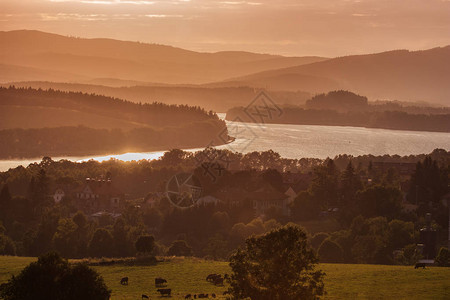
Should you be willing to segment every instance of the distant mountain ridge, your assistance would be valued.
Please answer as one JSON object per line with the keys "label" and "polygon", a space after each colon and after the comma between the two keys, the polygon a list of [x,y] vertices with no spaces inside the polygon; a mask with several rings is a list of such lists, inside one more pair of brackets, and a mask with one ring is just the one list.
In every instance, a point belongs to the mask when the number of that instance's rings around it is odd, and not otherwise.
{"label": "distant mountain ridge", "polygon": [[367,95],[370,99],[384,99],[408,101],[424,101],[450,105],[450,46],[426,50],[418,51],[397,50],[374,54],[347,56],[309,64],[256,73],[251,75],[234,78],[218,83],[223,86],[240,84],[257,87],[264,87],[275,90],[299,90],[316,93],[339,89],[344,89]]}
{"label": "distant mountain ridge", "polygon": [[265,54],[258,54],[247,52],[230,51],[213,53],[201,53],[169,46],[100,38],[94,39],[77,38],[30,30],[7,31],[0,31],[0,78],[1,82],[14,81],[27,81],[31,80],[54,81],[55,73],[61,75],[58,81],[75,82],[93,80],[99,78],[112,78],[116,79],[160,83],[185,83],[200,84],[267,70],[299,65],[327,59],[320,57],[287,57]]}

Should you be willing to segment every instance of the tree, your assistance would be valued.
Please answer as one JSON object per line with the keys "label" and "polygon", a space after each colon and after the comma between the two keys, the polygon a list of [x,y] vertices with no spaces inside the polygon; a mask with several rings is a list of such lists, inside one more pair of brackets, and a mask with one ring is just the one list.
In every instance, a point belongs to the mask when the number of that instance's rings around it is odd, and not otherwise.
{"label": "tree", "polygon": [[324,293],[323,272],[315,269],[318,259],[314,251],[309,245],[305,231],[294,225],[287,225],[262,235],[248,238],[244,249],[239,249],[230,257],[230,265],[232,269],[231,284],[230,290],[234,297],[241,299],[246,298],[266,300],[289,299],[315,299]]}
{"label": "tree", "polygon": [[204,251],[205,254],[213,259],[213,260],[222,259],[226,258],[228,250],[228,244],[227,240],[223,238],[224,237],[220,234],[215,234],[215,235],[211,237],[208,239],[208,243]]}
{"label": "tree", "polygon": [[308,191],[312,196],[315,202],[320,203],[321,209],[325,210],[331,207],[334,207],[338,205],[339,195],[339,184],[338,186],[339,171],[335,165],[333,159],[327,159],[323,164],[323,165],[316,168],[314,174],[315,176],[312,182]]}
{"label": "tree", "polygon": [[168,255],[179,256],[191,256],[192,254],[192,248],[187,245],[186,241],[182,240],[175,240],[171,245],[168,251]]}
{"label": "tree", "polygon": [[279,171],[275,169],[267,169],[262,175],[262,179],[271,185],[275,188],[280,191],[283,191],[283,178]]}
{"label": "tree", "polygon": [[436,258],[436,263],[440,266],[450,266],[450,252],[447,248],[443,247],[441,247],[438,254]]}
{"label": "tree", "polygon": [[316,233],[310,240],[311,246],[315,249],[317,250],[325,239],[329,238],[331,236],[327,233],[323,232],[318,232],[320,233]]}
{"label": "tree", "polygon": [[351,221],[355,216],[356,201],[356,197],[357,191],[362,188],[362,183],[355,171],[350,160],[345,170],[341,175],[340,190],[340,200],[339,221],[346,225],[350,225]]}
{"label": "tree", "polygon": [[95,232],[90,242],[89,247],[89,254],[93,257],[108,257],[112,256],[113,253],[112,248],[113,242],[113,238],[110,232],[104,228],[100,228],[95,231]]}
{"label": "tree", "polygon": [[67,261],[56,254],[51,253],[39,257],[37,262],[34,262],[25,267],[17,277],[13,276],[7,283],[0,286],[0,298],[7,300],[34,299],[39,300],[53,299],[54,300],[97,299],[109,299],[111,292],[104,283],[103,279],[97,272],[86,265],[80,264],[72,266]]}
{"label": "tree", "polygon": [[334,262],[332,263],[342,262],[343,258],[343,251],[341,247],[335,242],[328,238],[323,241],[318,250],[319,257],[321,262]]}
{"label": "tree", "polygon": [[370,217],[383,216],[392,219],[396,217],[400,214],[401,208],[402,195],[400,190],[394,187],[387,187],[379,185],[371,186],[363,190],[358,192],[358,196],[357,209],[362,215],[366,217]]}
{"label": "tree", "polygon": [[114,222],[112,233],[113,239],[114,241],[112,246],[114,247],[114,254],[119,257],[124,257],[130,254],[128,241],[127,234],[127,230],[125,220],[121,217]]}
{"label": "tree", "polygon": [[150,235],[143,235],[138,238],[135,244],[136,251],[140,253],[144,253],[151,254],[153,251],[155,247],[155,244],[154,237]]}
{"label": "tree", "polygon": [[14,242],[7,236],[1,233],[0,234],[0,255],[15,255],[16,253],[16,248]]}
{"label": "tree", "polygon": [[[12,208],[12,198],[7,184],[4,184],[0,192],[0,220],[4,220],[3,221],[11,219],[10,212]],[[5,224],[6,226],[6,221]]]}
{"label": "tree", "polygon": [[75,223],[77,227],[75,233],[75,239],[76,241],[74,246],[75,250],[74,250],[76,254],[74,255],[77,257],[82,257],[86,256],[87,252],[88,242],[88,222],[86,217],[84,213],[80,211],[78,211],[73,217],[72,219],[74,223]]}
{"label": "tree", "polygon": [[58,225],[57,230],[53,237],[53,243],[55,250],[59,252],[63,256],[67,258],[75,256],[77,248],[76,245],[76,236],[75,231],[76,233],[77,226],[73,220],[68,218],[64,219],[60,219]]}

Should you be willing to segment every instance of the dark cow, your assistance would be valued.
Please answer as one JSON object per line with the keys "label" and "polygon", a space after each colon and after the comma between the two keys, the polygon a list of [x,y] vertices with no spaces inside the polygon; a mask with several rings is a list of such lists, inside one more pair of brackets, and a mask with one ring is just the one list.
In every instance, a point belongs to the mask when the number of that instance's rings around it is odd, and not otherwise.
{"label": "dark cow", "polygon": [[183,298],[187,299],[191,299],[192,297],[192,295],[190,294],[188,294]]}
{"label": "dark cow", "polygon": [[421,268],[425,269],[426,265],[425,263],[424,263],[416,263],[415,265],[415,269],[423,267]]}
{"label": "dark cow", "polygon": [[207,281],[214,282],[215,278],[219,276],[220,276],[222,275],[214,274],[209,274],[206,278]]}
{"label": "dark cow", "polygon": [[214,293],[211,294],[212,298],[216,298],[216,294]]}
{"label": "dark cow", "polygon": [[198,298],[208,298],[208,294],[202,294],[204,293],[200,294],[199,293]]}
{"label": "dark cow", "polygon": [[224,278],[225,280],[229,280],[230,278],[229,274],[224,274]]}
{"label": "dark cow", "polygon": [[143,294],[142,295],[142,299],[149,299],[149,297],[147,295]]}
{"label": "dark cow", "polygon": [[162,278],[158,277],[159,278],[155,278],[155,286],[161,286],[165,284],[166,282],[167,284],[167,280],[166,280]]}
{"label": "dark cow", "polygon": [[229,291],[225,291],[224,290],[223,295],[227,295],[231,293]]}
{"label": "dark cow", "polygon": [[162,296],[170,296],[171,294],[171,289],[157,289],[157,293],[158,291],[161,295]]}
{"label": "dark cow", "polygon": [[216,277],[214,281],[214,284],[217,285],[223,285],[224,279],[221,277]]}
{"label": "dark cow", "polygon": [[120,282],[121,285],[128,285],[128,277],[123,277]]}

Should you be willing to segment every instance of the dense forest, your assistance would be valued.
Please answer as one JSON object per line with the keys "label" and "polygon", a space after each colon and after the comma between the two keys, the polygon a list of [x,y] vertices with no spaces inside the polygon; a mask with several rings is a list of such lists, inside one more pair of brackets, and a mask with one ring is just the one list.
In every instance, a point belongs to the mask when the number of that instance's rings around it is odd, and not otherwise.
{"label": "dense forest", "polygon": [[319,94],[307,101],[305,106],[284,106],[279,109],[281,113],[272,115],[268,110],[274,108],[269,105],[266,107],[255,107],[251,105],[246,107],[238,107],[230,109],[227,113],[226,120],[232,120],[239,119],[246,122],[262,121],[268,123],[312,125],[349,126],[388,129],[423,131],[450,132],[450,113],[447,109],[407,107],[386,103],[379,103],[372,105],[368,103],[367,98],[347,91],[334,91],[327,94]]}
{"label": "dense forest", "polygon": [[[311,246],[317,248],[321,261],[394,264],[412,264],[420,257],[415,245],[420,242],[419,230],[425,226],[425,214],[432,213],[433,225],[438,234],[437,246],[445,245],[447,236],[448,212],[442,200],[448,192],[448,179],[450,160],[449,152],[437,149],[428,155],[408,156],[365,156],[355,157],[344,155],[329,159],[284,159],[272,151],[238,154],[223,150],[206,149],[195,153],[174,150],[166,153],[161,159],[151,161],[127,162],[112,160],[101,163],[93,161],[76,163],[64,160],[54,161],[48,157],[37,163],[0,173],[1,190],[0,195],[0,254],[38,255],[54,249],[66,257],[117,257],[136,255],[135,245],[140,236],[154,235],[156,242],[155,254],[188,255],[218,259],[225,259],[252,234],[260,234],[292,221],[308,229]],[[117,187],[123,190],[127,200],[119,216],[104,214],[98,217],[76,210],[76,194],[70,194],[57,204],[51,196],[56,189],[78,190],[84,186],[86,178],[110,178]],[[167,184],[173,176],[185,172],[191,172],[197,177],[204,196],[215,197],[223,201],[177,209],[165,195]],[[285,214],[275,202],[262,211],[256,208],[255,203],[261,203],[270,195],[282,195],[288,188],[294,188],[295,194],[289,206],[290,214]],[[223,170],[212,177],[205,167],[222,164]],[[413,165],[406,174],[400,166]]]}
{"label": "dense forest", "polygon": [[3,146],[0,152],[0,158],[35,157],[45,156],[101,154],[129,151],[147,151],[189,147],[205,147],[211,143],[220,144],[227,142],[228,136],[225,122],[219,119],[215,113],[206,111],[200,108],[183,105],[168,105],[160,103],[138,104],[114,98],[89,94],[38,89],[9,87],[0,89],[0,136]]}

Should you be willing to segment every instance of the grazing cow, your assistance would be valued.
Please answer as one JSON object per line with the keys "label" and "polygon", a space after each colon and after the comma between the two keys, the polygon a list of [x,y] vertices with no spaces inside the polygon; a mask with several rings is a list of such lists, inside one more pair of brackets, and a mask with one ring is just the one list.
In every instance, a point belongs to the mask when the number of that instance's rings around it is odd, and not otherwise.
{"label": "grazing cow", "polygon": [[168,283],[166,282],[168,281],[162,278],[158,277],[159,278],[155,278],[155,286],[160,286],[164,284],[164,283]]}
{"label": "grazing cow", "polygon": [[228,291],[224,291],[223,294],[224,295],[230,294],[230,292]]}
{"label": "grazing cow", "polygon": [[187,299],[191,299],[192,297],[192,295],[190,294],[188,294],[183,298]]}
{"label": "grazing cow", "polygon": [[426,266],[426,264],[424,263],[416,263],[415,265],[415,269],[422,267],[424,270]]}
{"label": "grazing cow", "polygon": [[128,285],[128,277],[123,277],[120,282],[121,285]]}
{"label": "grazing cow", "polygon": [[197,296],[198,295],[194,294],[194,299],[197,299]]}
{"label": "grazing cow", "polygon": [[223,285],[224,279],[221,277],[216,277],[214,281],[214,284],[217,285]]}
{"label": "grazing cow", "polygon": [[208,294],[202,294],[204,293],[200,294],[199,293],[198,298],[208,298]]}
{"label": "grazing cow", "polygon": [[216,294],[214,293],[211,294],[212,298],[216,298]]}
{"label": "grazing cow", "polygon": [[170,296],[171,294],[171,289],[157,289],[157,293],[158,291],[161,295],[162,296],[166,296],[164,295]]}
{"label": "grazing cow", "polygon": [[209,274],[206,278],[207,281],[209,281],[213,282],[216,277],[221,275],[215,274]]}
{"label": "grazing cow", "polygon": [[147,295],[143,294],[142,295],[142,299],[149,299],[149,297]]}

